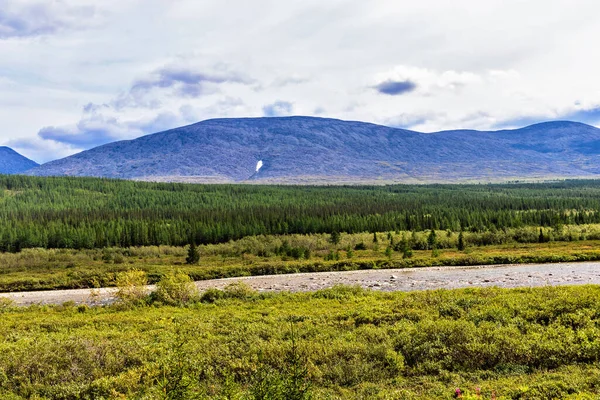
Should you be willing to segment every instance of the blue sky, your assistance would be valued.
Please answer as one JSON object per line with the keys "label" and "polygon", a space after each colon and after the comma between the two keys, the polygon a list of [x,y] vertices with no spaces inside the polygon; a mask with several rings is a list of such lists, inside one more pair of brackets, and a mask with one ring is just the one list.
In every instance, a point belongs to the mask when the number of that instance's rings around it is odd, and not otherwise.
{"label": "blue sky", "polygon": [[478,129],[510,128],[545,120],[570,119],[600,126],[600,59],[595,41],[600,35],[600,4],[595,0],[490,0],[418,1],[290,0],[284,1],[246,0],[0,0],[0,145],[7,145],[41,163],[111,141],[130,138],[211,118],[256,116],[309,115],[359,120],[426,131],[463,128]]}

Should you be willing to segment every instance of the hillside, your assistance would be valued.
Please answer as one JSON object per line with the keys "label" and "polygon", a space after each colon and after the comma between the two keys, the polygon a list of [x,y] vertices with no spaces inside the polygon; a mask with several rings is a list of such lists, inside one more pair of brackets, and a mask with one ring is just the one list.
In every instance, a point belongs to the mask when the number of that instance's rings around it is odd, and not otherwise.
{"label": "hillside", "polygon": [[29,174],[42,176],[53,175],[90,176],[163,181],[226,182],[260,181],[266,183],[402,182],[493,181],[519,178],[596,177],[600,175],[600,129],[576,122],[547,122],[520,129],[491,132],[464,130],[423,133],[365,123],[308,117],[214,119],[132,140],[107,144],[33,169]]}
{"label": "hillside", "polygon": [[21,155],[8,147],[0,147],[0,174],[15,174],[22,173],[35,167],[39,165],[33,161]]}

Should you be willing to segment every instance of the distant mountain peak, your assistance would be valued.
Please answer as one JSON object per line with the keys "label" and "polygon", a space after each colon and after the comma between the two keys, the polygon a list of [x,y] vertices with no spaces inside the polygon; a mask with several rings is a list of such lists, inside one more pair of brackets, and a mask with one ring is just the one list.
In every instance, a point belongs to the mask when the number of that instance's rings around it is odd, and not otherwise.
{"label": "distant mountain peak", "polygon": [[520,129],[524,129],[557,128],[563,128],[582,127],[595,129],[599,129],[591,125],[579,122],[564,120],[556,120],[554,121],[548,121],[532,124]]}
{"label": "distant mountain peak", "polygon": [[0,174],[16,174],[23,173],[40,165],[37,163],[21,155],[9,147],[4,146],[0,146]]}
{"label": "distant mountain peak", "polygon": [[205,120],[194,124],[125,141],[110,143],[36,168],[29,173],[36,175],[100,176],[126,179],[203,182],[337,183],[497,181],[512,179],[536,179],[566,177],[600,177],[600,130],[588,125],[567,121],[553,121],[529,126],[521,129],[490,132],[462,130],[440,132],[430,134],[360,122],[317,117],[290,116],[261,118],[225,118]]}

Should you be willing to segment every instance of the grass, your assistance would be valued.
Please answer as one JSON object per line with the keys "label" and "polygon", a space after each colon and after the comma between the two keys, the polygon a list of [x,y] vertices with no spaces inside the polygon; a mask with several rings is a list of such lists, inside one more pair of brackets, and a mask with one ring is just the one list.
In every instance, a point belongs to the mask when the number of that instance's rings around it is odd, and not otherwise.
{"label": "grass", "polygon": [[[313,293],[268,295],[238,290],[233,295],[210,303],[193,303],[185,307],[150,306],[134,308],[118,306],[91,308],[71,305],[18,308],[0,305],[0,397],[4,399],[110,399],[141,398],[284,399],[451,399],[459,387],[467,398],[492,398],[493,391],[499,399],[593,399],[600,395],[600,286],[530,288],[526,289],[470,289],[401,293],[377,293],[350,287],[338,287]],[[480,388],[481,397],[476,397],[476,388]]]}
{"label": "grass", "polygon": [[[199,246],[201,258],[197,265],[187,265],[185,261],[187,254],[186,248],[165,246],[153,247],[112,248],[95,250],[43,249],[25,249],[19,253],[0,253],[0,291],[15,291],[105,287],[115,285],[116,273],[139,268],[147,273],[150,283],[157,283],[163,275],[176,270],[182,272],[197,280],[242,276],[382,268],[410,268],[431,266],[480,265],[516,263],[537,263],[600,260],[600,240],[551,241],[543,243],[521,243],[514,241],[504,244],[477,246],[471,243],[465,251],[456,251],[457,232],[438,231],[438,250],[414,250],[411,258],[405,258],[401,251],[386,252],[389,242],[388,233],[378,233],[378,243],[373,243],[373,233],[342,234],[339,244],[330,244],[330,234],[249,237],[223,244]],[[574,226],[568,229],[597,233],[598,226]],[[420,247],[426,247],[427,232],[421,232],[415,235]],[[400,232],[391,234],[395,243],[413,234]],[[484,234],[467,233],[466,241],[479,241]],[[531,228],[531,236],[537,239],[537,228]],[[364,244],[364,250],[355,249],[358,244]],[[307,260],[305,250],[310,253]]]}

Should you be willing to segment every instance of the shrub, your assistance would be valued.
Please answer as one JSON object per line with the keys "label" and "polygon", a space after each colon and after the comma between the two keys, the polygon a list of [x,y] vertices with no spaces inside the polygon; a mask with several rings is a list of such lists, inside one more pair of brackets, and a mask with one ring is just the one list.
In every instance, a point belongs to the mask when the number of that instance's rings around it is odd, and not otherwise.
{"label": "shrub", "polygon": [[238,281],[230,284],[224,288],[225,297],[229,298],[246,299],[251,297],[255,295],[256,291],[246,284]]}
{"label": "shrub", "polygon": [[214,303],[219,300],[224,299],[248,299],[256,295],[257,292],[248,285],[242,282],[234,282],[225,287],[223,291],[215,288],[210,288],[205,291],[200,297],[200,301],[207,303]]}
{"label": "shrub", "polygon": [[356,251],[362,250],[366,250],[367,248],[364,242],[359,242],[361,243],[357,243],[354,247],[354,250],[358,250]]}
{"label": "shrub", "polygon": [[4,297],[0,297],[0,312],[4,310],[7,310],[15,306],[13,300]]}
{"label": "shrub", "polygon": [[332,244],[336,245],[340,243],[341,237],[340,233],[337,231],[333,231],[335,232],[332,232],[329,240]]}
{"label": "shrub", "polygon": [[155,299],[165,304],[174,305],[182,305],[198,299],[198,291],[192,279],[186,274],[182,272],[175,272],[164,275],[157,284],[157,289],[154,295]]}
{"label": "shrub", "polygon": [[214,288],[210,288],[205,291],[204,291],[200,297],[200,301],[206,303],[215,303],[217,300],[224,299],[226,295],[224,291]]}
{"label": "shrub", "polygon": [[135,305],[142,303],[146,299],[148,292],[147,283],[147,276],[145,272],[141,270],[134,269],[116,274],[116,285],[118,289],[116,296],[122,303]]}

